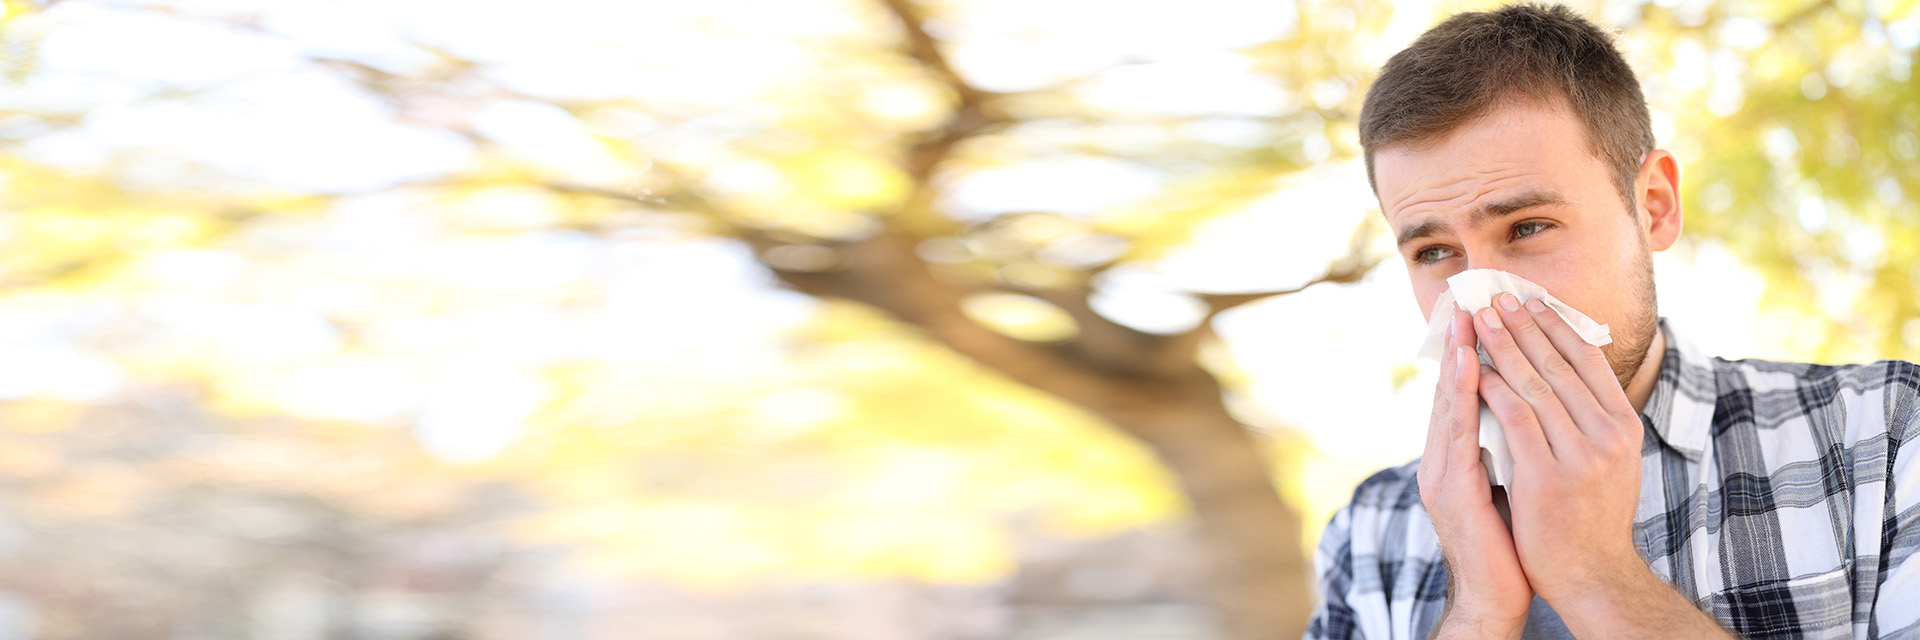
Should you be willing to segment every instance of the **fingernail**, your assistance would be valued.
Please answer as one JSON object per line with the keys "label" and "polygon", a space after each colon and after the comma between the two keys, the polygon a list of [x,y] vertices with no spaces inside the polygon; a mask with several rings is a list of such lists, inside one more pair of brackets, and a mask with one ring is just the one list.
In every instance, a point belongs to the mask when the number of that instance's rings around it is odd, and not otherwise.
{"label": "fingernail", "polygon": [[1481,318],[1488,326],[1495,329],[1500,329],[1504,327],[1498,314],[1491,309],[1486,309],[1481,312]]}
{"label": "fingernail", "polygon": [[1519,311],[1519,303],[1515,295],[1508,293],[1501,293],[1498,297],[1498,302],[1502,308],[1509,312]]}
{"label": "fingernail", "polygon": [[1531,311],[1535,313],[1543,313],[1547,311],[1547,307],[1542,301],[1535,299],[1537,300],[1531,300],[1526,303],[1526,307]]}
{"label": "fingernail", "polygon": [[1458,327],[1457,316],[1458,315],[1450,313],[1449,316],[1448,332],[1449,336],[1449,343],[1457,342]]}

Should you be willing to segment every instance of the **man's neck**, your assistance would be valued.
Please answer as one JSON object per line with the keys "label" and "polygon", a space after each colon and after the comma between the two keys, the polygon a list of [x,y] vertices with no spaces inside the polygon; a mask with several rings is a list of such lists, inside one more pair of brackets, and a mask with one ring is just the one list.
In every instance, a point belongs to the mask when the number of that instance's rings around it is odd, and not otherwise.
{"label": "man's neck", "polygon": [[1665,349],[1664,332],[1656,329],[1654,339],[1650,341],[1647,353],[1625,387],[1625,392],[1636,412],[1642,412],[1650,400],[1658,379],[1662,367]]}

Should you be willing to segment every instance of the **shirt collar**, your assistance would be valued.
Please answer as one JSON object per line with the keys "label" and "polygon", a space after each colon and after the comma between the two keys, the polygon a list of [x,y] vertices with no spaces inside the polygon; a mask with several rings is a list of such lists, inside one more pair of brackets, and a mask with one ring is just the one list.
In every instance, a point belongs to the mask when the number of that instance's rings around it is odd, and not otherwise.
{"label": "shirt collar", "polygon": [[1659,376],[1649,401],[1641,413],[1642,420],[1669,447],[1676,450],[1689,460],[1698,461],[1703,455],[1710,432],[1718,396],[1716,379],[1712,360],[1700,353],[1694,345],[1673,329],[1669,321],[1662,317],[1659,328],[1665,335],[1665,345]]}

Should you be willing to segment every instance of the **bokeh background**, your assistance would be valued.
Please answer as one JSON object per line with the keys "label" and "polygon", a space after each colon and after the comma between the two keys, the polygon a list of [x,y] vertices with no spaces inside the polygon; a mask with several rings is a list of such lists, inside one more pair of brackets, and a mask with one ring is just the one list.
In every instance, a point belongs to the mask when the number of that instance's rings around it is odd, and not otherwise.
{"label": "bokeh background", "polygon": [[[1434,376],[1413,357],[1424,327],[1359,165],[1353,123],[1374,68],[1443,15],[1486,3],[1064,0],[5,0],[0,42],[0,640],[674,639],[1239,639],[1296,637],[1315,594],[1307,559],[1325,521],[1367,473],[1417,456]],[[1620,34],[1651,100],[1658,140],[1681,158],[1687,237],[1656,261],[1661,311],[1711,354],[1836,362],[1920,357],[1919,87],[1912,71],[1920,29],[1913,1],[1807,0],[1724,3],[1665,0],[1575,5]]]}

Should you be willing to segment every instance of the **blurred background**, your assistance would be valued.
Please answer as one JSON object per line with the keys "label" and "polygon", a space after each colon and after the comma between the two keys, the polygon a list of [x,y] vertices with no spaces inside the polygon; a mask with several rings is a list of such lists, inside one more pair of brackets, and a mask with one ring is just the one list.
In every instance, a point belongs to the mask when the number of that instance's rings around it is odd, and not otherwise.
{"label": "blurred background", "polygon": [[[1441,16],[1487,3],[1281,0],[546,0],[4,0],[0,47],[0,640],[961,639],[1240,639],[1297,637],[1316,594],[1308,558],[1324,524],[1365,475],[1417,456],[1435,377],[1414,358],[1424,327],[1358,161],[1354,121],[1373,70]],[[1725,3],[1666,0],[1575,5],[1620,33],[1650,97],[1659,142],[1681,158],[1688,235],[1656,262],[1661,311],[1710,354],[1835,362],[1920,358],[1919,87],[1913,73],[1920,23],[1912,1],[1810,0]]]}

